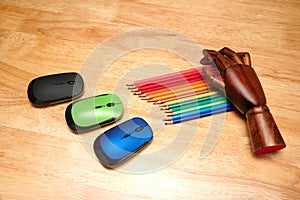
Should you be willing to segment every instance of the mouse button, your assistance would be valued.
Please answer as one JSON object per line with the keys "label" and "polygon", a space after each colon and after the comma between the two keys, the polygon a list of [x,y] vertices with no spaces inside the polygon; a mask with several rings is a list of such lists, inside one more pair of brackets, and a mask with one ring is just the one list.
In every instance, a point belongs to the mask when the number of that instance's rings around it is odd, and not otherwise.
{"label": "mouse button", "polygon": [[137,117],[133,118],[132,117],[132,121],[137,125],[135,126],[144,126],[142,127],[148,126],[148,124],[144,119]]}
{"label": "mouse button", "polygon": [[63,83],[67,80],[65,79],[66,75],[64,74],[53,74],[55,75],[51,75],[40,77],[34,80],[33,89],[34,90],[37,97],[37,98],[41,98],[49,100],[49,101],[57,99],[61,99],[65,97],[66,96],[70,96],[70,94],[71,92],[62,87],[62,86],[66,85]]}
{"label": "mouse button", "polygon": [[114,102],[116,104],[122,103],[121,99],[120,98],[120,97],[115,94],[108,94],[107,99],[106,97],[107,102]]}
{"label": "mouse button", "polygon": [[119,118],[123,115],[124,109],[122,104],[116,104],[115,106],[111,107],[109,107],[112,111],[114,113],[114,117]]}
{"label": "mouse button", "polygon": [[144,126],[143,133],[146,139],[147,138],[151,140],[152,140],[153,136],[153,132],[150,126],[149,125],[145,127]]}
{"label": "mouse button", "polygon": [[87,98],[73,103],[73,106],[71,112],[73,119],[76,124],[80,126],[85,127],[93,125],[98,124],[98,121],[96,117],[96,113],[94,107],[94,99],[92,98]]}
{"label": "mouse button", "polygon": [[36,85],[33,90],[34,90],[34,97],[42,102],[51,102],[60,100],[71,96],[71,92],[69,91],[67,91],[60,87],[56,87],[52,85],[48,84],[38,84],[40,85]]}
{"label": "mouse button", "polygon": [[105,96],[99,95],[97,96],[95,96],[94,99],[95,105],[99,106],[97,105],[105,106],[106,106],[106,105],[108,101],[106,99],[106,94]]}
{"label": "mouse button", "polygon": [[72,90],[72,96],[74,97],[79,96],[83,93],[84,89],[84,83],[83,79],[80,74],[76,73],[74,73],[73,77],[69,77],[71,78],[67,80],[69,80],[68,83],[69,88]]}
{"label": "mouse button", "polygon": [[123,135],[124,133],[120,128],[118,125],[115,126],[114,127],[109,129],[102,134],[104,135],[112,141],[110,142],[116,143],[119,139],[120,135]]}
{"label": "mouse button", "polygon": [[130,121],[125,121],[125,122],[118,124],[117,127],[119,128],[120,132],[121,133],[125,135],[126,134],[131,134],[133,131],[133,124],[130,123]]}

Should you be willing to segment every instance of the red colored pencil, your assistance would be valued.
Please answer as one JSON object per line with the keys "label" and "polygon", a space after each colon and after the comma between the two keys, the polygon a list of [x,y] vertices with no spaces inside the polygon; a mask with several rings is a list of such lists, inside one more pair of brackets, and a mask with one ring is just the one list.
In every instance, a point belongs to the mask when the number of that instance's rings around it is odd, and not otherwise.
{"label": "red colored pencil", "polygon": [[203,80],[202,77],[198,76],[189,76],[191,77],[186,77],[183,79],[174,79],[170,81],[162,83],[156,84],[149,84],[141,86],[137,88],[139,92],[144,93],[153,91],[157,90],[171,87],[180,85],[194,82],[198,81]]}
{"label": "red colored pencil", "polygon": [[132,84],[127,84],[127,86],[136,86],[136,87],[149,83],[153,83],[162,81],[167,80],[169,80],[175,78],[179,76],[182,76],[196,73],[201,74],[202,72],[201,67],[196,67],[198,68],[193,68],[186,70],[178,72],[176,72],[159,76],[136,81]]}
{"label": "red colored pencil", "polygon": [[[202,80],[200,81],[198,81],[186,84],[180,85],[180,88],[179,86],[171,87],[163,89],[157,90],[150,92],[145,93],[139,96],[142,97],[157,98],[168,95],[173,94],[177,94],[179,93],[193,90],[194,91],[202,87],[207,86],[205,82]],[[184,87],[181,87],[182,86]]]}
{"label": "red colored pencil", "polygon": [[174,93],[164,95],[160,96],[152,97],[146,97],[141,100],[147,100],[155,102],[160,100],[161,101],[172,98],[180,97],[184,95],[192,94],[196,95],[200,92],[205,91],[209,88],[205,85],[202,85],[204,86],[198,88],[192,89],[187,90]]}

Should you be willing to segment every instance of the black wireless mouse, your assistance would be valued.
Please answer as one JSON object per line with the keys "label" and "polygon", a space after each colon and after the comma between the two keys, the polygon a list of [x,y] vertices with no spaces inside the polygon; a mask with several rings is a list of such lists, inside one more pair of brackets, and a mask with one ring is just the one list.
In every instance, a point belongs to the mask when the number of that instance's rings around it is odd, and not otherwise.
{"label": "black wireless mouse", "polygon": [[80,97],[83,93],[84,87],[84,83],[82,78],[80,74],[73,72],[69,72],[71,73],[66,73],[56,74],[45,76],[39,77],[33,80],[29,83],[27,92],[29,100],[33,105],[38,107],[47,106],[64,102]]}
{"label": "black wireless mouse", "polygon": [[141,118],[133,118],[118,125],[106,131],[95,139],[94,144],[94,151],[97,157],[104,166],[111,168],[118,166],[123,163],[134,155],[151,141],[153,137],[153,133],[151,128],[146,121]]}
{"label": "black wireless mouse", "polygon": [[121,99],[117,95],[113,94],[102,94],[97,96],[86,98],[70,104],[66,109],[65,113],[65,117],[68,125],[73,131],[78,132],[84,132],[98,127],[102,127],[106,125],[110,124],[120,119],[123,114],[123,105]]}

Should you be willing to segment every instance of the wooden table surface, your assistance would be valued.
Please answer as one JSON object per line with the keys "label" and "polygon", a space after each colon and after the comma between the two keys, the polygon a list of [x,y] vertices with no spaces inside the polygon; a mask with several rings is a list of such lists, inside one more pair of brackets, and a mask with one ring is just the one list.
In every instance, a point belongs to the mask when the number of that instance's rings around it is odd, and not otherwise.
{"label": "wooden table surface", "polygon": [[[1,0],[0,5],[0,82],[1,86],[0,101],[0,127],[1,131],[0,148],[0,199],[195,199],[300,199],[300,114],[300,1],[295,0],[261,1],[252,0],[212,1],[142,1],[94,1],[42,0],[38,1],[30,0],[17,1],[11,0]],[[270,109],[285,140],[288,147],[277,153],[259,156],[254,156],[251,152],[246,124],[242,116],[236,112],[226,113],[220,137],[211,152],[202,159],[199,154],[212,121],[209,117],[178,125],[164,126],[160,115],[155,113],[156,107],[141,100],[129,93],[125,108],[126,116],[141,116],[149,122],[161,122],[155,134],[153,142],[135,158],[161,150],[171,144],[181,126],[198,122],[199,125],[187,149],[171,163],[158,169],[137,174],[119,169],[111,170],[105,168],[90,154],[88,137],[72,133],[65,122],[64,113],[67,103],[40,109],[32,107],[27,98],[27,86],[30,81],[39,76],[69,71],[80,71],[90,53],[102,42],[124,32],[143,27],[157,27],[176,31],[192,39],[204,48],[217,49],[227,46],[238,51],[247,51],[251,53],[253,65],[263,86]],[[149,64],[159,64],[174,70],[182,70],[191,67],[184,59],[167,51],[155,49],[141,49],[127,53],[114,60],[99,79],[97,86],[93,91],[97,94],[116,91],[115,88],[126,75],[138,68],[141,76],[154,76],[156,72],[149,67],[141,68]],[[125,85],[119,85],[121,95],[127,94]],[[149,36],[141,35],[147,40]],[[109,129],[112,125],[102,129]]]}

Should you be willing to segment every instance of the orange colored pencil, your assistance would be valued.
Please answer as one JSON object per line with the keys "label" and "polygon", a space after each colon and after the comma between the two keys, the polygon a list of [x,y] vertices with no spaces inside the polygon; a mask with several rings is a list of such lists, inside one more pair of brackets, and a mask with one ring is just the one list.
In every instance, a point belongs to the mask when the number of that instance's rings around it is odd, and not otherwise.
{"label": "orange colored pencil", "polygon": [[189,92],[198,91],[202,89],[203,87],[207,87],[207,86],[203,80],[202,83],[200,83],[188,86],[178,89],[171,89],[165,92],[159,93],[147,94],[146,97],[151,98],[157,98],[162,99],[159,97],[162,97],[170,95],[185,94]]}
{"label": "orange colored pencil", "polygon": [[203,80],[199,80],[199,81],[188,83],[187,83],[180,85],[167,88],[160,89],[158,90],[147,92],[140,95],[142,97],[151,96],[155,94],[161,94],[172,91],[182,91],[187,89],[191,89],[197,87],[198,87],[206,82]]}
{"label": "orange colored pencil", "polygon": [[191,94],[195,94],[195,95],[200,92],[203,91],[208,90],[208,87],[206,86],[202,86],[202,87],[195,89],[191,90],[187,90],[180,92],[176,93],[172,93],[167,95],[151,98],[145,97],[147,98],[143,98],[143,100],[149,100],[149,102],[155,102],[161,100],[161,101],[167,99],[173,98],[180,97],[184,95]]}

